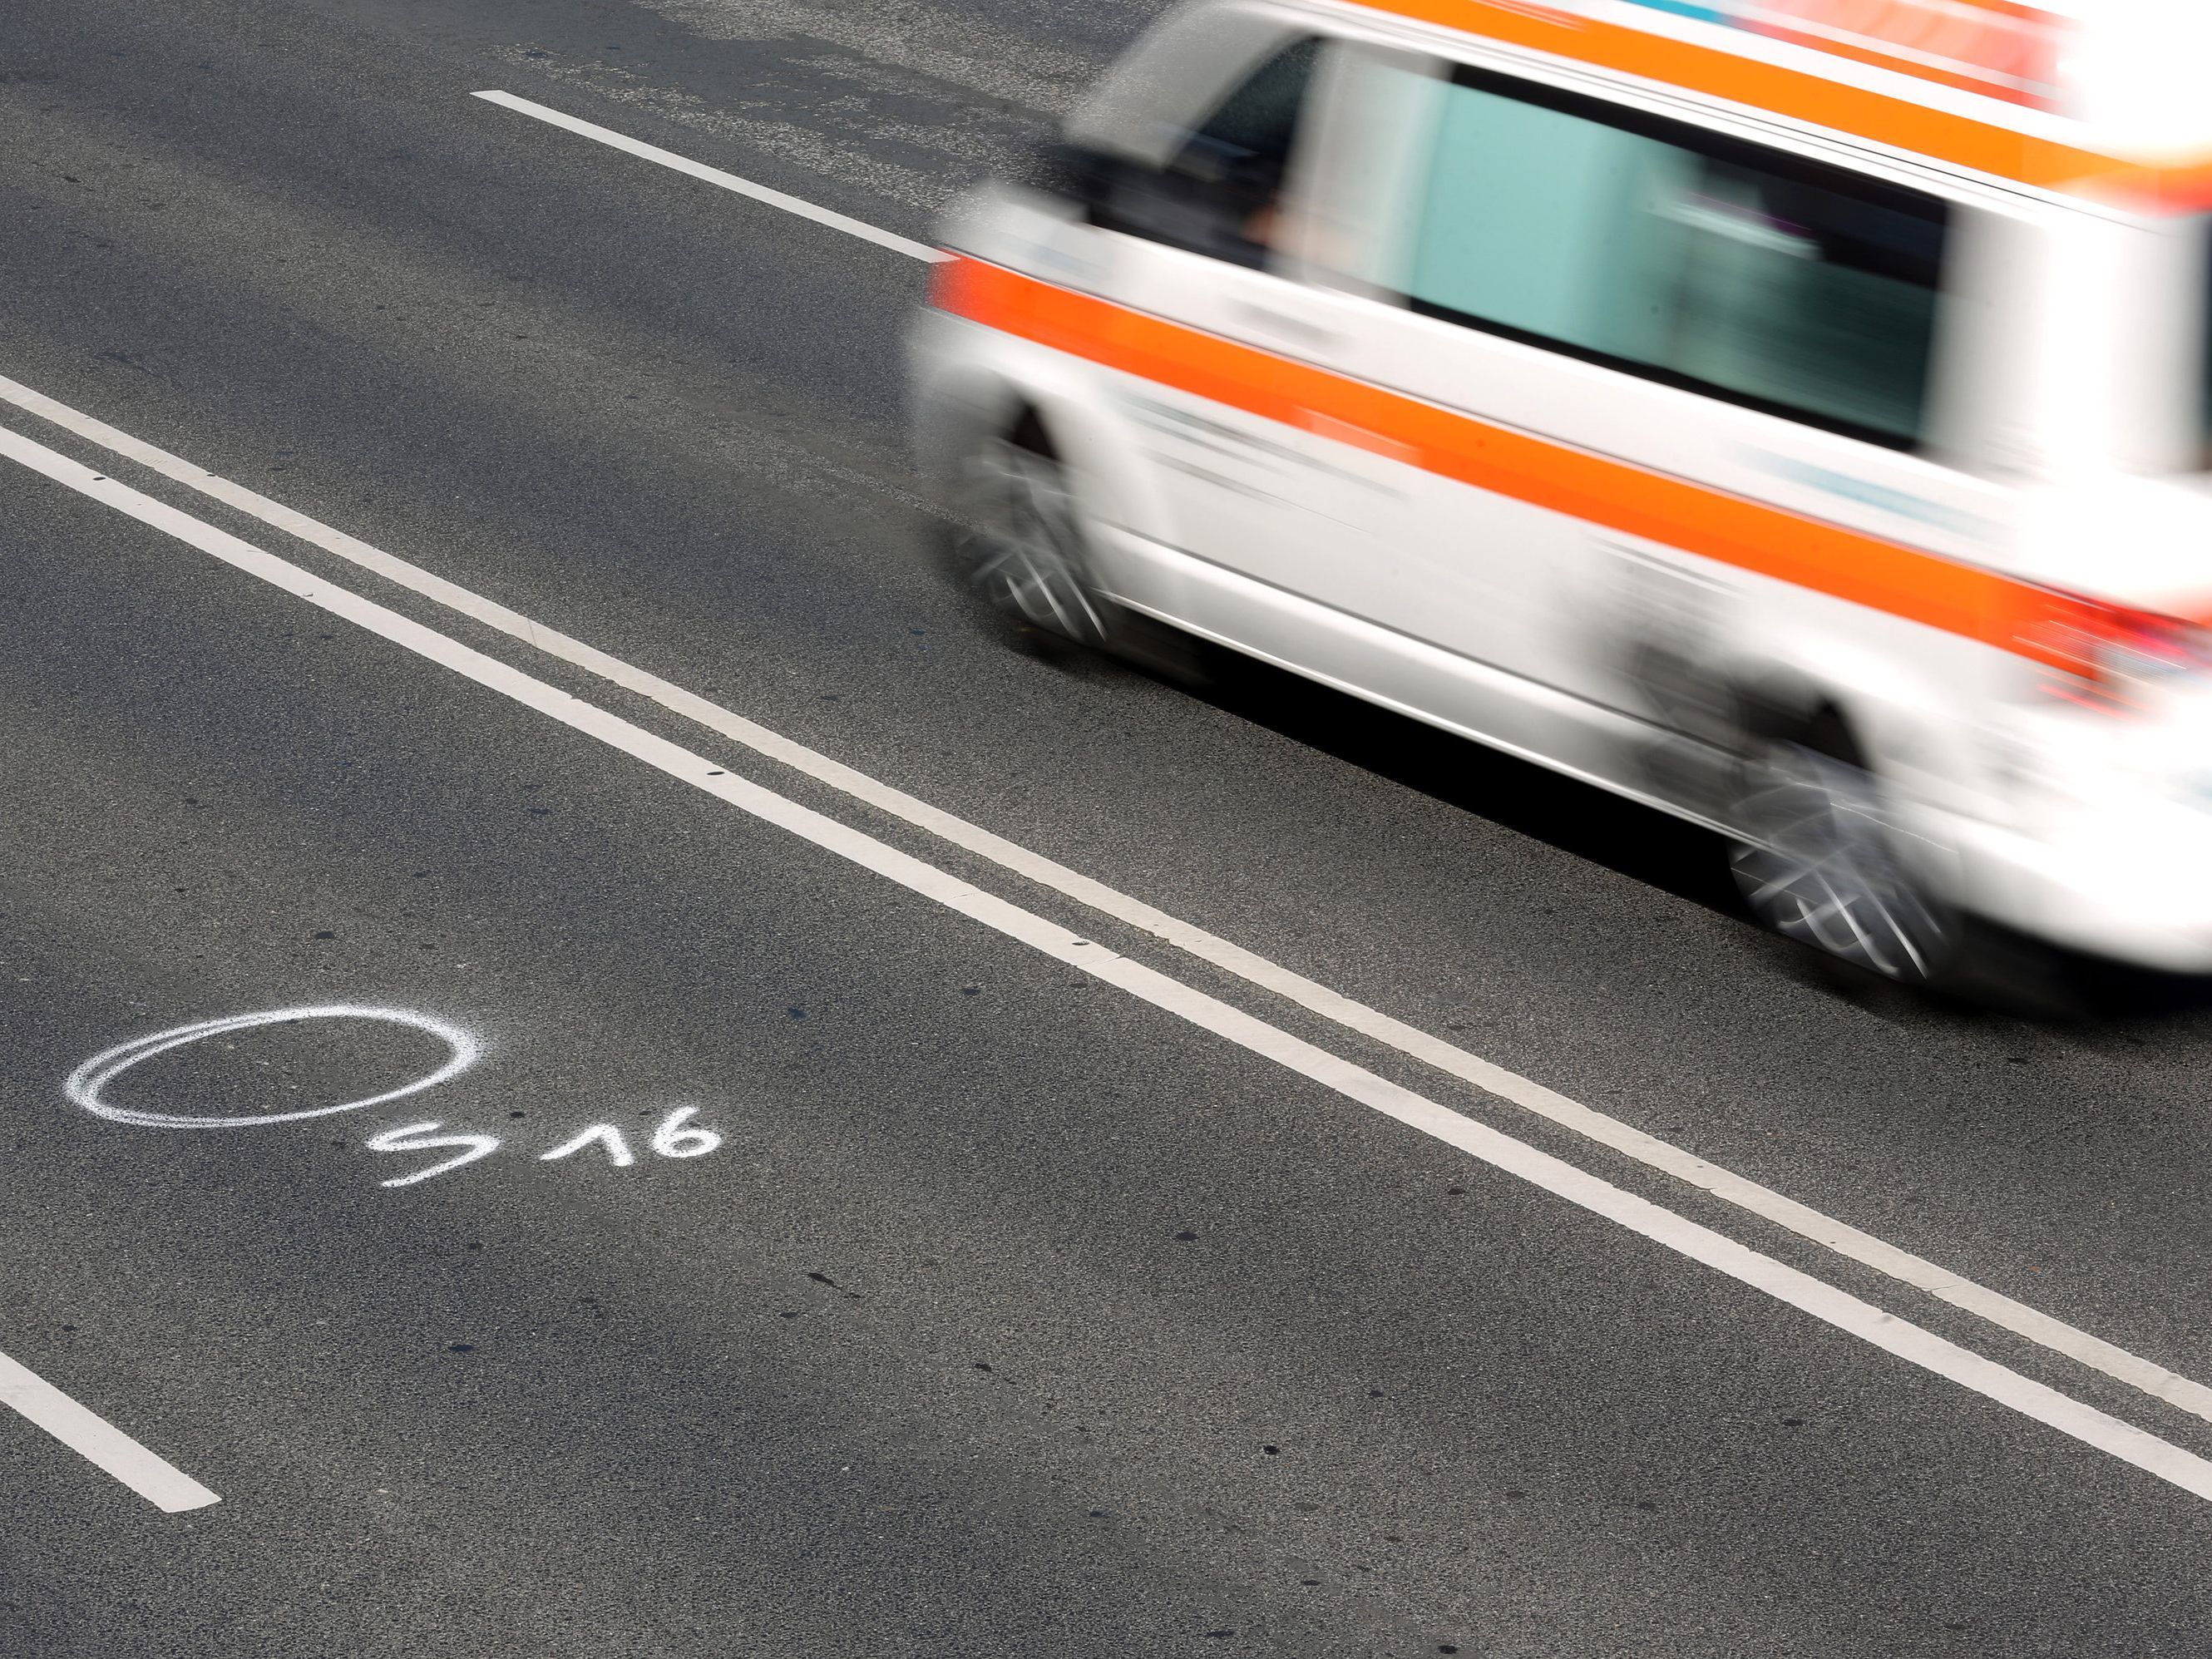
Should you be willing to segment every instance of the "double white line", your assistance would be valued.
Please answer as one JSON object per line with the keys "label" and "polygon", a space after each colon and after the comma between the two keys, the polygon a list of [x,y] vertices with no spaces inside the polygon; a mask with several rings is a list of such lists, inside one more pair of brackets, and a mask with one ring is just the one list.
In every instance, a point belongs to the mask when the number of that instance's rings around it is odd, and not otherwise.
{"label": "double white line", "polygon": [[[1936,1375],[1944,1377],[2202,1498],[2212,1498],[2212,1462],[1343,1059],[15,432],[0,428],[1,455],[974,921]],[[1908,1255],[1390,1018],[870,778],[683,690],[7,379],[0,379],[1,400],[561,660],[650,698],[736,742],[1120,920],[1247,980],[2203,1416],[2207,1391],[2149,1363]]]}
{"label": "double white line", "polygon": [[[12,431],[0,429],[0,454],[1074,969],[1952,1382],[2195,1494],[2212,1499],[2212,1462],[1377,1075]],[[560,660],[643,696],[767,758],[1650,1168],[2211,1423],[2212,1390],[1377,1012],[1239,946],[955,817],[697,696],[5,378],[0,400]],[[216,1497],[19,1367],[0,1368],[0,1396],[164,1508],[192,1508]],[[478,97],[918,260],[942,258],[934,249],[505,92]]]}

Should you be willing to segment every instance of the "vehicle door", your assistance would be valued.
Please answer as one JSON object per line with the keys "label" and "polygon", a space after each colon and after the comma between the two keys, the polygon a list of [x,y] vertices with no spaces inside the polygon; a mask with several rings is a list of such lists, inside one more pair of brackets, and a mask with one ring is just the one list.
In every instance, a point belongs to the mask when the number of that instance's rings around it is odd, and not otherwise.
{"label": "vehicle door", "polygon": [[[1178,618],[1226,637],[1239,637],[1235,606],[1220,583],[1232,577],[1289,594],[1325,588],[1363,525],[1362,504],[1337,502],[1333,443],[1304,424],[1295,377],[1334,361],[1343,343],[1337,295],[1297,280],[1294,228],[1305,224],[1304,180],[1313,165],[1317,112],[1338,67],[1339,44],[1267,11],[1231,9],[1215,21],[1204,44],[1220,61],[1206,96],[1177,115],[1152,110],[1139,123],[1125,115],[1114,137],[1123,152],[1150,143],[1161,159],[1112,164],[1093,186],[1090,220],[1112,243],[1098,292],[1132,312],[1176,325],[1173,343],[1114,378],[1117,412],[1143,446],[1164,510],[1158,521],[1131,526],[1172,551],[1182,578]],[[1165,138],[1137,129],[1164,123],[1176,129]],[[1170,53],[1178,44],[1172,36],[1152,50]]]}
{"label": "vehicle door", "polygon": [[1751,643],[1818,670],[1889,680],[1887,696],[1923,697],[1954,668],[1945,595],[1944,561],[1989,562],[2010,543],[2010,495],[1946,460],[1945,295],[1965,208],[1936,183],[1814,142],[1763,142],[1721,120],[1474,63],[1454,63],[1443,76],[1377,64],[1364,94],[1375,122],[1426,110],[1409,178],[1370,191],[1398,217],[1370,221],[1343,286],[1387,297],[1358,341],[1360,373],[1422,406],[1392,416],[1407,457],[1390,556],[1339,580],[1335,600],[1370,621],[1502,674],[1519,704],[1484,712],[1492,734],[1588,773],[1673,795],[1684,781],[1642,775],[1683,760],[1668,733],[1715,740],[1731,714],[1724,662]]}

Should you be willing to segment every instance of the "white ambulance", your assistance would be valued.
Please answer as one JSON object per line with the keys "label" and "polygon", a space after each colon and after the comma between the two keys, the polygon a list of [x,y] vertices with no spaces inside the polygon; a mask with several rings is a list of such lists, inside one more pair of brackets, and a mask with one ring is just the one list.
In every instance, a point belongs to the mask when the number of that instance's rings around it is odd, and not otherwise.
{"label": "white ambulance", "polygon": [[2212,191],[2212,1],[2084,0],[2069,10],[1984,0],[1200,0],[1164,20],[1078,112],[1042,185],[993,186],[956,211],[914,356],[923,463],[961,501],[960,567],[978,592],[1025,628],[1109,648],[1165,623],[1723,831],[1750,908],[1767,925],[1851,963],[1908,982],[1959,974],[1977,940],[2021,936],[2185,973],[2212,970],[2212,529],[2207,228]]}

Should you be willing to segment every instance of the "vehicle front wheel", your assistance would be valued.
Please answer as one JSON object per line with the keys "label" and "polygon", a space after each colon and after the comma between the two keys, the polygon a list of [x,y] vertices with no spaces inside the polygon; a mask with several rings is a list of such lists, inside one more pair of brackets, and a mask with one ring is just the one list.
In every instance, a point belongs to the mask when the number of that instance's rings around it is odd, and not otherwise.
{"label": "vehicle front wheel", "polygon": [[1086,555],[1078,507],[1065,469],[1033,426],[1030,423],[1012,435],[990,438],[969,458],[961,477],[955,548],[959,576],[972,591],[1018,633],[1060,643],[1096,648],[1110,647],[1118,629],[1115,609],[1097,587]]}

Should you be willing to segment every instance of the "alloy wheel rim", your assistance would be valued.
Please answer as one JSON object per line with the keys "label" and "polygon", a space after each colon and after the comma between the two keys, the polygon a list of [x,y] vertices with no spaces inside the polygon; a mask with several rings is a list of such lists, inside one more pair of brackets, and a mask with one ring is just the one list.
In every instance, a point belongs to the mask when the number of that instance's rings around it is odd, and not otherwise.
{"label": "alloy wheel rim", "polygon": [[1059,466],[1048,458],[1005,441],[997,441],[975,459],[969,470],[971,527],[966,535],[968,580],[989,605],[1019,622],[1081,643],[1096,645],[1105,638],[1108,630],[1087,580],[1074,502]]}
{"label": "alloy wheel rim", "polygon": [[1932,978],[1955,933],[1955,923],[1925,896],[1899,853],[1906,838],[1886,808],[1875,781],[1861,769],[1800,745],[1778,745],[1758,759],[1740,811],[1741,840],[1732,860],[1746,902],[1765,924],[1778,933],[1894,981],[1917,983]]}

